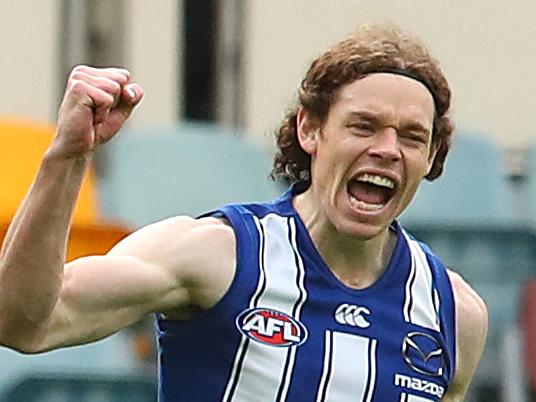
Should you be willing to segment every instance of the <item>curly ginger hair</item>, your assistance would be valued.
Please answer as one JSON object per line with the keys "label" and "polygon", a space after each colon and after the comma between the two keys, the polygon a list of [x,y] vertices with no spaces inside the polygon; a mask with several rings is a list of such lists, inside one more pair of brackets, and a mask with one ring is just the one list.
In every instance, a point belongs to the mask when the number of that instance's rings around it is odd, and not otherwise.
{"label": "curly ginger hair", "polygon": [[372,25],[359,28],[350,36],[337,43],[313,61],[301,83],[298,94],[298,104],[288,112],[276,133],[277,151],[274,160],[271,176],[284,178],[292,183],[302,183],[308,186],[310,182],[311,157],[300,146],[297,135],[297,114],[302,108],[312,120],[321,126],[325,123],[331,107],[339,91],[343,86],[372,73],[393,70],[403,71],[421,81],[432,93],[435,104],[435,112],[432,135],[432,145],[438,150],[431,168],[425,179],[432,181],[440,176],[451,144],[454,127],[448,114],[451,100],[451,92],[447,81],[439,65],[421,41],[391,25]]}

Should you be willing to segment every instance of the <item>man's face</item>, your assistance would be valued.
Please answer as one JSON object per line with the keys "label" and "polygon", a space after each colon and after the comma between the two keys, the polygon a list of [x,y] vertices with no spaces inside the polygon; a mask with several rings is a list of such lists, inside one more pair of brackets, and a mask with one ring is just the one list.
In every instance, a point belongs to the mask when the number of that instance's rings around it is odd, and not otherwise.
{"label": "man's face", "polygon": [[388,73],[373,73],[342,87],[332,104],[324,126],[317,129],[311,129],[302,144],[312,157],[312,189],[319,203],[318,207],[338,232],[364,239],[373,238],[388,227],[393,220],[405,209],[415,193],[422,179],[430,169],[435,152],[431,144],[434,113],[434,102],[431,94],[423,84],[405,76]]}

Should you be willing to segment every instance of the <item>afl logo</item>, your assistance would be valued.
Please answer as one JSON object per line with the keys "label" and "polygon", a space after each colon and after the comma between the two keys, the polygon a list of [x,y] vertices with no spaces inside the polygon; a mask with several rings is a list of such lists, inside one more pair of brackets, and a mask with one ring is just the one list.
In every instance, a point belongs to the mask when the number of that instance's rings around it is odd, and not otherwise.
{"label": "afl logo", "polygon": [[239,314],[236,319],[236,323],[237,327],[242,334],[255,341],[264,344],[277,347],[284,347],[297,346],[303,344],[307,337],[307,331],[304,325],[285,313],[276,310],[264,308],[256,308],[246,310]]}

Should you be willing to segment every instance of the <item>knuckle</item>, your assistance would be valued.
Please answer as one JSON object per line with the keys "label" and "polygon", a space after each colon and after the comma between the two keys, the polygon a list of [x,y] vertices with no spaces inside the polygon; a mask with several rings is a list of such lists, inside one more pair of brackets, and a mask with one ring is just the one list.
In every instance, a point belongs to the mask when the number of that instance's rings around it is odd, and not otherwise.
{"label": "knuckle", "polygon": [[121,84],[116,81],[112,79],[107,79],[106,81],[108,86],[109,86],[111,91],[115,93],[121,90]]}
{"label": "knuckle", "polygon": [[105,92],[112,97],[112,99],[118,95],[120,93],[121,89],[121,84],[116,81],[112,79],[104,77],[100,77],[95,81],[94,86],[101,90]]}
{"label": "knuckle", "polygon": [[80,95],[81,94],[87,92],[87,87],[86,85],[83,81],[79,80],[73,80],[71,83],[70,88],[69,88],[72,93],[76,95]]}
{"label": "knuckle", "polygon": [[73,70],[72,74],[71,72],[70,80],[76,80],[78,81],[86,78],[87,76],[88,75],[80,70],[76,70],[76,71]]}
{"label": "knuckle", "polygon": [[111,69],[112,72],[118,74],[125,75],[129,76],[130,74],[129,70],[125,68],[120,67],[116,67]]}
{"label": "knuckle", "polygon": [[112,95],[108,93],[105,93],[103,97],[103,105],[107,107],[113,107],[113,106],[115,102],[115,97]]}
{"label": "knuckle", "polygon": [[130,79],[131,75],[129,71],[124,69],[114,69],[111,73],[111,77],[115,80],[119,82],[124,83],[128,82]]}
{"label": "knuckle", "polygon": [[83,72],[87,72],[89,68],[88,66],[84,65],[83,64],[75,66],[72,70],[71,75],[72,76],[77,73]]}

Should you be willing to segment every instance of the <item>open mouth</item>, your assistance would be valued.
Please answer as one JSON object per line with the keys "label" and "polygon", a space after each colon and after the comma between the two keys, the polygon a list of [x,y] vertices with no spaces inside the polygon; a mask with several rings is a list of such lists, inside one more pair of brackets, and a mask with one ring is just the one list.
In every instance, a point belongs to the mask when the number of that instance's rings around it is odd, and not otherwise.
{"label": "open mouth", "polygon": [[347,189],[352,206],[357,209],[365,211],[379,211],[392,199],[395,193],[395,182],[391,179],[385,176],[367,173],[363,173],[349,181],[347,185]]}

